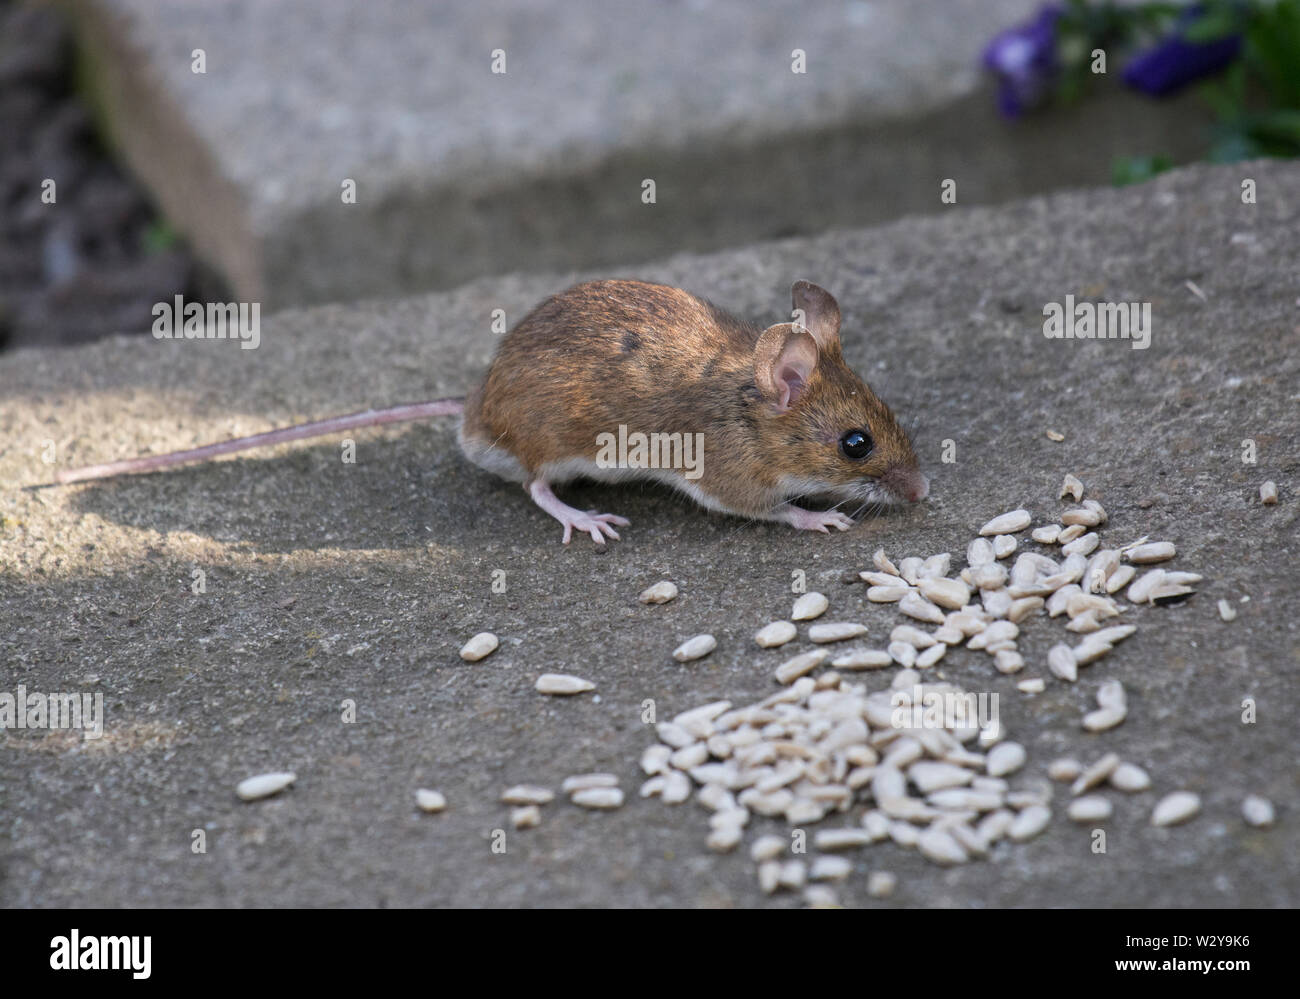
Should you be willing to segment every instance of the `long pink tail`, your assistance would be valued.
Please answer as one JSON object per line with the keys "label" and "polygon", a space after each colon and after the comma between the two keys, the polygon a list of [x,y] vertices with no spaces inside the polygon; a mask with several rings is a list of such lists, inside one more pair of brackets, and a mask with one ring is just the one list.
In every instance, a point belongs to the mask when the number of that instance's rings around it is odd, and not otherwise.
{"label": "long pink tail", "polygon": [[401,405],[379,410],[371,409],[351,414],[280,429],[191,449],[63,470],[56,473],[55,482],[60,484],[147,472],[191,462],[207,460],[226,454],[359,428],[424,419],[439,416],[461,414],[465,400],[449,398],[427,402]]}

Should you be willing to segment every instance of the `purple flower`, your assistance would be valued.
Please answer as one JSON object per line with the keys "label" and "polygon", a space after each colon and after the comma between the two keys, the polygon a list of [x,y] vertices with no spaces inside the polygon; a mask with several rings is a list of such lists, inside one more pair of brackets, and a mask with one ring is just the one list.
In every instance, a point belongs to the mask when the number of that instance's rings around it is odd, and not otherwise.
{"label": "purple flower", "polygon": [[1135,56],[1124,69],[1123,78],[1128,85],[1151,96],[1162,96],[1173,93],[1199,78],[1215,73],[1224,68],[1238,56],[1243,41],[1239,34],[1203,43],[1188,42],[1180,33],[1203,13],[1203,9],[1198,6],[1188,10],[1179,19],[1172,34],[1155,46]]}
{"label": "purple flower", "polygon": [[984,50],[983,65],[997,75],[999,80],[998,104],[1002,115],[1016,118],[1026,110],[1042,102],[1049,93],[1057,71],[1056,46],[1056,27],[1063,8],[1050,3],[1040,9],[1035,20],[1009,29],[996,36]]}

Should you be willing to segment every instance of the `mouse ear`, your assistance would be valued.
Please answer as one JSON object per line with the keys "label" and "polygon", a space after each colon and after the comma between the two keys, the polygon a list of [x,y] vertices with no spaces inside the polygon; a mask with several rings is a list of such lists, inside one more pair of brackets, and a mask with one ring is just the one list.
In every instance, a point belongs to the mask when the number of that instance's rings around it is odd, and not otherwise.
{"label": "mouse ear", "polygon": [[755,380],[763,396],[774,405],[777,412],[784,413],[796,405],[804,393],[817,363],[819,354],[817,342],[806,329],[789,323],[772,326],[763,332],[755,346]]}
{"label": "mouse ear", "polygon": [[807,281],[799,280],[792,287],[792,307],[796,314],[802,313],[803,319],[802,324],[811,334],[821,349],[825,350],[838,341],[841,318],[840,309],[834,297],[824,289]]}

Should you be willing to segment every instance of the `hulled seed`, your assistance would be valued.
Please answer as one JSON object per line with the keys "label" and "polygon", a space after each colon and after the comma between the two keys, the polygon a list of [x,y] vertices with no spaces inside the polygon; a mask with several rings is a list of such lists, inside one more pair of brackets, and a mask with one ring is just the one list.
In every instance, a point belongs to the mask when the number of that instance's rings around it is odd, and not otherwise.
{"label": "hulled seed", "polygon": [[670,581],[664,580],[653,585],[644,590],[639,596],[639,601],[646,604],[661,604],[666,603],[676,598],[678,594],[678,589],[675,584]]}
{"label": "hulled seed", "polygon": [[428,813],[437,813],[443,811],[447,803],[444,795],[437,791],[428,789],[417,789],[416,794],[416,803],[421,810]]}
{"label": "hulled seed", "polygon": [[755,641],[760,647],[767,648],[779,647],[794,639],[797,635],[797,630],[794,624],[788,621],[773,621],[759,630],[755,635]]}
{"label": "hulled seed", "polygon": [[677,661],[682,663],[699,659],[713,651],[717,647],[716,639],[711,634],[699,634],[685,641],[672,653],[672,657]]}
{"label": "hulled seed", "polygon": [[597,687],[594,683],[576,676],[565,674],[548,674],[540,675],[535,684],[535,689],[544,694],[558,696],[566,696],[591,691]]}
{"label": "hulled seed", "polygon": [[829,654],[826,650],[818,649],[800,655],[788,660],[777,668],[775,676],[779,683],[787,685],[810,672],[828,658]]}
{"label": "hulled seed", "polygon": [[1136,564],[1146,564],[1165,561],[1174,557],[1176,553],[1176,546],[1170,542],[1152,542],[1129,549],[1126,553],[1129,561]]}
{"label": "hulled seed", "polygon": [[1217,602],[1218,613],[1224,622],[1230,622],[1237,617],[1237,611],[1231,606],[1227,600],[1221,599]]}
{"label": "hulled seed", "polygon": [[1151,824],[1157,826],[1168,826],[1182,823],[1194,817],[1200,811],[1200,799],[1197,794],[1185,791],[1177,791],[1165,796],[1156,806],[1152,813]]}
{"label": "hulled seed", "polygon": [[1274,806],[1268,799],[1257,795],[1248,795],[1242,803],[1242,814],[1245,821],[1250,825],[1256,827],[1267,827],[1273,825],[1275,818]]}
{"label": "hulled seed", "polygon": [[1103,821],[1111,816],[1113,808],[1109,800],[1099,795],[1086,795],[1072,801],[1067,808],[1067,817],[1076,822],[1083,823]]}
{"label": "hulled seed", "polygon": [[899,576],[899,570],[886,555],[883,549],[878,549],[873,555],[873,563],[878,571],[887,573],[894,576]]}
{"label": "hulled seed", "polygon": [[577,791],[572,794],[570,800],[575,804],[587,809],[600,810],[615,809],[622,806],[624,798],[623,792],[619,788],[601,787],[593,787]]}
{"label": "hulled seed", "polygon": [[871,586],[867,591],[867,599],[874,603],[894,603],[899,601],[905,596],[913,591],[911,587],[906,585],[898,585],[896,586]]}
{"label": "hulled seed", "polygon": [[1124,762],[1115,767],[1108,777],[1109,783],[1117,789],[1130,793],[1140,792],[1149,789],[1151,785],[1150,777],[1144,769],[1133,763]]}
{"label": "hulled seed", "polygon": [[825,612],[830,604],[828,600],[821,592],[811,591],[800,595],[794,603],[791,615],[792,621],[798,621],[815,619]]}
{"label": "hulled seed", "polygon": [[541,821],[541,812],[537,805],[528,805],[511,809],[510,820],[515,829],[533,828],[539,825]]}
{"label": "hulled seed", "polygon": [[501,796],[501,801],[506,804],[515,805],[539,805],[546,804],[554,800],[554,792],[547,788],[533,785],[516,785],[503,792]]}
{"label": "hulled seed", "polygon": [[239,798],[245,801],[259,800],[276,794],[293,784],[296,780],[296,774],[292,772],[270,772],[250,777],[240,782],[236,787],[236,793]]}
{"label": "hulled seed", "polygon": [[1260,488],[1260,499],[1262,504],[1267,505],[1275,505],[1278,501],[1278,487],[1274,481],[1268,480],[1263,483]]}
{"label": "hulled seed", "polygon": [[859,637],[866,634],[868,630],[866,626],[861,624],[848,622],[836,622],[832,623],[822,623],[811,625],[808,634],[809,639],[816,644],[825,644],[837,642]]}
{"label": "hulled seed", "polygon": [[1000,515],[987,522],[980,530],[979,534],[984,537],[995,535],[1016,533],[1028,527],[1031,522],[1031,515],[1025,509],[1018,509]]}
{"label": "hulled seed", "polygon": [[489,632],[483,632],[473,636],[460,650],[459,654],[462,659],[469,662],[479,661],[497,649],[499,642],[498,637]]}
{"label": "hulled seed", "polygon": [[1067,474],[1064,478],[1058,498],[1072,497],[1076,503],[1082,499],[1083,493],[1083,485],[1079,479],[1072,474]]}
{"label": "hulled seed", "polygon": [[881,668],[892,664],[895,660],[887,651],[868,649],[851,652],[831,660],[831,666],[836,669],[861,670]]}

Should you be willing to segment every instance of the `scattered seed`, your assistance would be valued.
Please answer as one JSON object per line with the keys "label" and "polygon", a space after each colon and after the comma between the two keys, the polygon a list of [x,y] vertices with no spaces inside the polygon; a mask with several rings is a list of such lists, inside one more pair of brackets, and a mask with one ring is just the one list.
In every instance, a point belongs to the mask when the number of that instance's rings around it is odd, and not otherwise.
{"label": "scattered seed", "polygon": [[934,624],[943,624],[945,620],[944,614],[937,606],[915,592],[910,592],[899,601],[899,609],[905,614],[915,619]]}
{"label": "scattered seed", "polygon": [[1033,596],[1019,599],[1011,602],[1007,612],[1007,619],[1014,623],[1018,623],[1031,614],[1045,605],[1045,599],[1040,596]]}
{"label": "scattered seed", "polygon": [[1153,542],[1132,547],[1126,553],[1129,561],[1136,564],[1146,564],[1165,561],[1174,557],[1176,553],[1176,546],[1170,542]]}
{"label": "scattered seed", "polygon": [[1079,507],[1065,511],[1060,517],[1061,524],[1069,526],[1080,525],[1088,527],[1097,526],[1102,520],[1096,510]]}
{"label": "scattered seed", "polygon": [[236,788],[236,793],[239,798],[246,801],[258,800],[274,795],[288,787],[296,781],[296,774],[292,772],[271,772],[254,776],[241,781]]}
{"label": "scattered seed", "polygon": [[951,610],[957,610],[965,606],[970,600],[970,589],[960,580],[945,578],[925,578],[920,581],[918,588],[921,595],[933,603]]}
{"label": "scattered seed", "polygon": [[883,871],[875,871],[868,875],[867,891],[870,896],[876,898],[886,898],[893,894],[897,885],[897,877],[891,873]]}
{"label": "scattered seed", "polygon": [[1045,682],[1040,678],[1028,678],[1021,681],[1017,684],[1018,689],[1025,693],[1035,694],[1043,692],[1046,688]]}
{"label": "scattered seed", "polygon": [[663,801],[668,804],[679,804],[687,800],[691,793],[691,783],[689,778],[679,771],[674,770],[666,774],[663,789],[660,796]]}
{"label": "scattered seed", "polygon": [[1005,567],[996,563],[991,563],[978,566],[970,570],[971,583],[980,590],[997,590],[1005,586],[1008,576]]}
{"label": "scattered seed", "polygon": [[884,572],[863,571],[859,573],[859,578],[870,586],[906,586],[905,582],[898,577]]}
{"label": "scattered seed", "polygon": [[1062,553],[1068,556],[1076,554],[1087,556],[1097,549],[1100,543],[1100,537],[1094,532],[1088,532],[1063,545],[1061,549]]}
{"label": "scattered seed", "polygon": [[804,886],[806,879],[806,864],[800,860],[792,860],[781,863],[778,883],[785,888],[798,889]]}
{"label": "scattered seed", "polygon": [[944,865],[963,863],[969,859],[967,853],[952,835],[942,828],[931,826],[917,836],[916,845],[919,852],[928,859],[937,864]]}
{"label": "scattered seed", "polygon": [[1250,825],[1256,827],[1264,827],[1273,826],[1275,819],[1275,811],[1272,802],[1266,798],[1256,795],[1248,795],[1242,803],[1242,812],[1244,820]]}
{"label": "scattered seed", "polygon": [[809,878],[814,881],[841,880],[846,878],[852,873],[853,867],[852,862],[842,857],[827,856],[815,858],[809,872]]}
{"label": "scattered seed", "polygon": [[666,777],[662,775],[658,775],[650,778],[643,783],[639,791],[640,798],[648,798],[657,795],[661,795],[667,783]]}
{"label": "scattered seed", "polygon": [[980,529],[979,534],[986,537],[991,535],[1012,534],[1023,530],[1029,526],[1032,518],[1028,512],[1022,508],[999,515],[988,522]]}
{"label": "scattered seed", "polygon": [[1058,536],[1057,543],[1063,546],[1072,542],[1087,533],[1087,528],[1083,525],[1070,525],[1072,526],[1063,527]]}
{"label": "scattered seed", "polygon": [[967,549],[966,558],[968,567],[972,568],[993,563],[996,557],[992,543],[985,538],[979,537],[970,542]]}
{"label": "scattered seed", "polygon": [[1079,479],[1072,474],[1068,474],[1064,477],[1059,497],[1060,499],[1070,495],[1076,503],[1081,500],[1083,495],[1083,485]]}
{"label": "scattered seed", "polygon": [[1019,672],[1024,666],[1023,656],[1017,651],[1013,649],[1000,649],[994,654],[995,667],[1000,674],[1009,675]]}
{"label": "scattered seed", "polygon": [[934,666],[946,653],[948,646],[942,643],[936,643],[916,656],[915,665],[918,668],[929,668]]}
{"label": "scattered seed", "polygon": [[778,682],[784,685],[790,684],[800,677],[810,672],[828,658],[829,654],[826,650],[818,649],[800,655],[788,660],[777,668],[775,675]]}
{"label": "scattered seed", "polygon": [[999,534],[994,537],[993,544],[995,556],[998,560],[1005,559],[1015,552],[1017,547],[1017,542],[1015,538],[1008,534]]}
{"label": "scattered seed", "polygon": [[1108,780],[1111,785],[1122,791],[1133,793],[1148,790],[1152,784],[1150,778],[1145,770],[1136,764],[1126,762],[1118,765],[1109,775]]}
{"label": "scattered seed", "polygon": [[1034,529],[1031,533],[1031,537],[1034,541],[1042,544],[1051,545],[1058,543],[1059,538],[1062,528],[1060,525],[1049,525]]}
{"label": "scattered seed", "polygon": [[570,776],[563,781],[561,787],[562,793],[569,794],[582,790],[615,788],[618,784],[618,777],[612,773],[600,772],[590,773]]}
{"label": "scattered seed", "polygon": [[1131,564],[1121,564],[1106,581],[1105,590],[1106,594],[1114,594],[1129,584],[1136,575],[1136,570]]}
{"label": "scattered seed", "polygon": [[831,666],[836,669],[860,670],[881,668],[892,664],[895,660],[887,651],[867,649],[855,651],[831,660]]}
{"label": "scattered seed", "polygon": [[1077,662],[1074,650],[1065,644],[1059,643],[1050,649],[1048,655],[1048,667],[1053,676],[1069,682],[1077,681]]}
{"label": "scattered seed", "polygon": [[1029,840],[1041,833],[1051,820],[1051,811],[1047,806],[1040,804],[1031,804],[1018,813],[1006,832],[1014,841],[1021,842]]}
{"label": "scattered seed", "polygon": [[685,641],[672,653],[672,657],[677,661],[682,663],[699,659],[713,651],[717,647],[716,639],[711,634],[699,634]]}
{"label": "scattered seed", "polygon": [[533,828],[539,825],[541,821],[541,811],[535,804],[511,809],[510,818],[512,825],[517,829]]}
{"label": "scattered seed", "polygon": [[1065,440],[1064,435],[1054,430],[1049,429],[1045,431],[1045,433],[1048,439],[1054,442],[1061,442]]}
{"label": "scattered seed", "polygon": [[765,626],[755,634],[755,641],[760,647],[767,648],[779,647],[796,638],[797,630],[794,624],[788,621],[774,621]]}
{"label": "scattered seed", "polygon": [[871,586],[867,591],[867,599],[874,603],[892,603],[897,602],[913,591],[911,587],[906,585],[899,585],[895,586]]}
{"label": "scattered seed", "polygon": [[1092,732],[1099,732],[1108,730],[1117,726],[1126,719],[1126,710],[1113,708],[1101,708],[1085,715],[1082,722],[1083,729]]}
{"label": "scattered seed", "polygon": [[503,803],[513,805],[541,805],[546,804],[554,800],[555,794],[549,788],[531,785],[516,785],[503,792],[500,799]]}
{"label": "scattered seed", "polygon": [[461,649],[459,654],[462,659],[469,662],[479,661],[497,649],[499,645],[498,637],[489,632],[483,632],[473,636]]}
{"label": "scattered seed", "polygon": [[540,675],[535,684],[535,689],[544,694],[558,696],[572,695],[590,691],[596,689],[596,685],[592,682],[576,676],[565,674],[548,674]]}
{"label": "scattered seed", "polygon": [[1013,742],[1003,742],[993,747],[989,752],[986,759],[986,772],[993,777],[1002,777],[1015,772],[1023,767],[1027,759],[1027,752],[1021,744]]}
{"label": "scattered seed", "polygon": [[639,596],[639,601],[646,604],[661,604],[666,603],[676,598],[678,594],[678,587],[670,581],[664,580],[653,585],[644,590]]}
{"label": "scattered seed", "polygon": [[1156,806],[1152,813],[1151,824],[1157,826],[1168,826],[1182,823],[1194,817],[1200,811],[1200,799],[1197,794],[1185,791],[1178,791],[1165,796]]}
{"label": "scattered seed", "polygon": [[1079,761],[1071,758],[1059,758],[1048,765],[1047,774],[1053,780],[1064,782],[1074,781],[1082,772],[1083,766]]}
{"label": "scattered seed", "polygon": [[581,790],[575,791],[571,796],[570,800],[581,807],[591,809],[615,809],[622,806],[624,798],[623,792],[615,787],[591,787]]}
{"label": "scattered seed", "polygon": [[706,840],[707,847],[716,852],[729,852],[737,846],[743,837],[743,827],[733,824],[727,824],[712,829]]}
{"label": "scattered seed", "polygon": [[909,557],[901,560],[899,564],[899,572],[903,579],[910,585],[915,586],[919,581],[919,573],[925,561],[918,557]]}
{"label": "scattered seed", "polygon": [[760,863],[758,869],[758,877],[760,888],[765,894],[773,894],[780,885],[780,880],[782,865],[779,861],[771,860]]}
{"label": "scattered seed", "polygon": [[1276,505],[1278,501],[1278,489],[1276,483],[1271,480],[1267,480],[1261,485],[1259,494],[1262,505]]}
{"label": "scattered seed", "polygon": [[445,810],[447,802],[444,795],[437,791],[426,789],[418,789],[415,796],[417,805],[422,811],[429,813],[436,813]]}
{"label": "scattered seed", "polygon": [[1166,576],[1166,571],[1162,569],[1154,569],[1146,572],[1133,583],[1129,587],[1126,593],[1127,599],[1131,602],[1138,604],[1149,603],[1151,591],[1158,585],[1162,583]]}
{"label": "scattered seed", "polygon": [[1080,797],[1071,802],[1067,809],[1067,817],[1076,822],[1083,823],[1103,821],[1111,816],[1113,809],[1111,802],[1102,796],[1093,794]]}
{"label": "scattered seed", "polygon": [[785,852],[788,840],[780,836],[770,834],[761,836],[751,845],[750,852],[751,859],[759,863],[774,859]]}
{"label": "scattered seed", "polygon": [[873,563],[878,570],[894,576],[899,576],[899,570],[886,555],[883,549],[878,549],[873,556]]}
{"label": "scattered seed", "polygon": [[800,595],[794,603],[791,616],[792,621],[811,620],[817,618],[826,611],[829,605],[828,599],[821,592],[811,591]]}
{"label": "scattered seed", "polygon": [[866,634],[868,629],[865,625],[848,622],[836,622],[834,623],[822,623],[811,625],[808,632],[808,636],[811,641],[818,644],[827,644],[859,637]]}
{"label": "scattered seed", "polygon": [[886,650],[894,661],[907,668],[913,667],[917,661],[917,651],[915,647],[905,642],[890,642]]}
{"label": "scattered seed", "polygon": [[1072,795],[1077,796],[1099,784],[1110,776],[1120,764],[1120,757],[1114,753],[1107,753],[1082,772],[1070,787]]}

